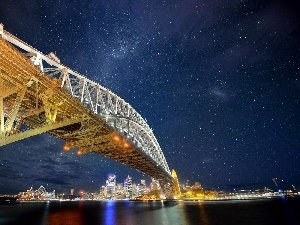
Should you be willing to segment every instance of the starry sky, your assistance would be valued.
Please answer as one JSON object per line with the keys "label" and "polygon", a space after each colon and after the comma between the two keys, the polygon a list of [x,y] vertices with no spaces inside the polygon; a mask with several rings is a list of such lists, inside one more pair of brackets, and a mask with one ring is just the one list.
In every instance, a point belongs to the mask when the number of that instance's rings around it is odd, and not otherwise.
{"label": "starry sky", "polygon": [[[295,0],[252,0],[172,0],[142,0],[138,1],[114,0],[67,1],[59,0],[22,0],[18,1],[6,0],[0,4],[0,21],[6,30],[45,54],[55,50],[62,63],[115,92],[129,103],[146,119],[161,146],[170,169],[175,169],[181,183],[189,179],[191,184],[198,180],[205,189],[224,190],[260,188],[276,188],[271,178],[276,178],[280,187],[291,188],[292,183],[300,190],[300,13],[299,1]],[[66,192],[71,188],[98,191],[100,186],[104,184],[108,174],[115,173],[119,184],[130,174],[136,184],[145,178],[149,186],[150,179],[141,173],[96,154],[77,156],[75,152],[62,152],[63,141],[44,134],[0,148],[0,193],[16,193],[32,186],[36,189],[43,184],[48,191]]]}

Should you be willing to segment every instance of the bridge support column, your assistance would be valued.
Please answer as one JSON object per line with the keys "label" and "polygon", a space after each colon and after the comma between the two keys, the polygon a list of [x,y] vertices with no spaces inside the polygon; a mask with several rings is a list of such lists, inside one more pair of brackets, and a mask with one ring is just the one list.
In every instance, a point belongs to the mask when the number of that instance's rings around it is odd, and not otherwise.
{"label": "bridge support column", "polygon": [[162,180],[159,182],[162,190],[167,200],[170,200],[175,199],[175,194],[173,182],[169,180]]}
{"label": "bridge support column", "polygon": [[160,180],[160,185],[167,199],[176,199],[180,198],[181,194],[178,178],[176,173],[174,169],[173,169],[171,174],[172,178],[169,178],[164,180]]}

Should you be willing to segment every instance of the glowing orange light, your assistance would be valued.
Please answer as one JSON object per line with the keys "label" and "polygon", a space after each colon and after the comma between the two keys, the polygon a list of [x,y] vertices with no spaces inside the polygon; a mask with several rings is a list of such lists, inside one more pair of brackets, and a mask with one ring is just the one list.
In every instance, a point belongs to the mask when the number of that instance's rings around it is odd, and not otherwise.
{"label": "glowing orange light", "polygon": [[65,146],[64,144],[63,150],[65,151],[69,151],[70,150],[70,146],[66,144]]}
{"label": "glowing orange light", "polygon": [[129,147],[129,144],[128,143],[124,143],[124,147],[127,148]]}
{"label": "glowing orange light", "polygon": [[118,141],[120,140],[120,137],[116,135],[113,137],[113,140]]}
{"label": "glowing orange light", "polygon": [[78,155],[82,155],[83,153],[84,152],[80,149],[78,149],[77,154]]}

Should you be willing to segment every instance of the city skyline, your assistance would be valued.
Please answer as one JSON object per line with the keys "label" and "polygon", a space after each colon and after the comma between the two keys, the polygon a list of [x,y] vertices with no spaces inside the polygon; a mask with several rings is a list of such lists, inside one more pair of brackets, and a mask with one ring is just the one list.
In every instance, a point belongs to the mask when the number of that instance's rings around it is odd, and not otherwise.
{"label": "city skyline", "polygon": [[[140,183],[133,182],[133,178],[128,175],[121,183],[117,181],[115,174],[109,174],[105,183],[97,190],[85,190],[81,189],[77,190],[73,188],[69,189],[69,192],[60,192],[56,190],[49,191],[42,185],[37,189],[30,187],[26,191],[22,191],[17,194],[6,194],[0,193],[1,200],[22,201],[72,201],[91,200],[95,201],[116,200],[133,200],[144,201],[161,200],[165,199],[163,191],[160,186],[158,181],[153,178],[147,187],[146,180],[140,180]],[[229,192],[222,190],[218,190],[206,189],[198,182],[191,184],[189,180],[187,180],[179,185],[178,178],[174,169],[172,172],[172,177],[176,180],[173,187],[178,186],[174,193],[174,200],[191,200],[195,199],[202,200],[247,199],[254,199],[286,197],[298,197],[300,193],[293,185],[291,189],[282,189],[277,184],[276,178],[272,178],[277,188],[273,190],[266,187],[258,189],[235,189]]]}
{"label": "city skyline", "polygon": [[[299,76],[300,72],[299,51],[300,30],[299,5],[293,0],[282,2],[273,0],[265,2],[227,1],[196,2],[188,1],[184,3],[143,1],[134,3],[121,1],[123,3],[94,1],[75,4],[71,3],[38,3],[32,0],[18,2],[6,1],[0,6],[0,23],[5,24],[5,29],[44,53],[56,52],[62,63],[107,87],[125,99],[146,119],[153,131],[162,149],[170,168],[176,170],[181,180],[199,181],[204,187],[217,189],[264,187],[276,188],[272,178],[278,178],[278,184],[285,187],[300,186],[300,173],[299,160],[300,134],[299,99],[300,93]],[[149,178],[145,175],[130,168],[95,154],[85,154],[78,156],[75,151],[63,152],[64,142],[46,134],[38,136],[2,147],[0,147],[0,192],[7,193],[25,189],[29,183],[35,186],[43,183],[65,189],[71,186],[94,190],[97,186],[97,180],[105,178],[108,171],[123,175],[130,174],[140,180]]]}
{"label": "city skyline", "polygon": [[[75,188],[71,185],[62,189],[56,188],[60,186],[52,186],[47,184],[27,185],[27,190],[33,189],[37,187],[41,188],[42,187],[48,190],[52,190],[57,193],[64,194],[79,195],[83,193],[95,193],[101,191],[103,187],[107,187],[110,180],[113,180],[112,184],[116,187],[120,184],[122,184],[122,187],[125,188],[129,178],[131,187],[134,185],[136,186],[143,185],[151,190],[152,190],[153,181],[157,183],[159,189],[161,189],[159,182],[152,178],[148,176],[141,179],[136,179],[128,174],[128,175],[122,178],[118,178],[117,174],[109,172],[105,179],[98,182],[97,188],[93,189],[89,189],[83,188],[78,186]],[[184,180],[178,179],[176,172],[175,171],[175,176],[178,183],[179,184],[175,183],[175,185],[179,185],[180,189],[186,190],[194,187],[201,189],[211,190],[216,192],[221,191],[226,191],[230,192],[238,190],[239,188],[225,189],[227,188],[220,188],[216,189],[211,187],[206,186],[202,186],[199,181],[195,180],[189,180],[191,179]],[[272,178],[273,185],[267,186],[263,186],[247,189],[252,191],[256,190],[265,189],[275,192],[279,190],[283,191],[286,190],[296,189],[296,185],[286,186],[282,186],[282,180],[278,180],[277,178]],[[18,192],[25,191],[20,189],[14,192],[0,192],[0,196],[2,194],[14,195]],[[172,171],[172,175],[174,178],[173,173]],[[242,188],[239,190],[244,190]],[[137,177],[141,178],[140,176]]]}

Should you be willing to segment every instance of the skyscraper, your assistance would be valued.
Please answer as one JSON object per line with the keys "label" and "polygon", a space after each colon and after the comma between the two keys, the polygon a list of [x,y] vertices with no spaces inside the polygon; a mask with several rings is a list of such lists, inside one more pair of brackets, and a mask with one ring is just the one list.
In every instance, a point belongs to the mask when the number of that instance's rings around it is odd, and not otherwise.
{"label": "skyscraper", "polygon": [[108,180],[106,182],[107,196],[105,196],[109,199],[113,199],[115,194],[116,186],[116,176],[114,175],[110,175],[108,178]]}
{"label": "skyscraper", "polygon": [[152,181],[150,185],[150,189],[151,191],[155,191],[160,189],[159,181],[158,181],[153,178],[152,177]]}
{"label": "skyscraper", "polygon": [[129,176],[125,179],[124,183],[124,187],[126,194],[125,193],[126,198],[127,198],[131,199],[132,197],[132,178],[128,175]]}
{"label": "skyscraper", "polygon": [[139,196],[142,195],[146,194],[147,190],[146,188],[146,184],[145,180],[141,180],[141,184],[137,186],[139,187],[137,187],[138,189],[138,194]]}

